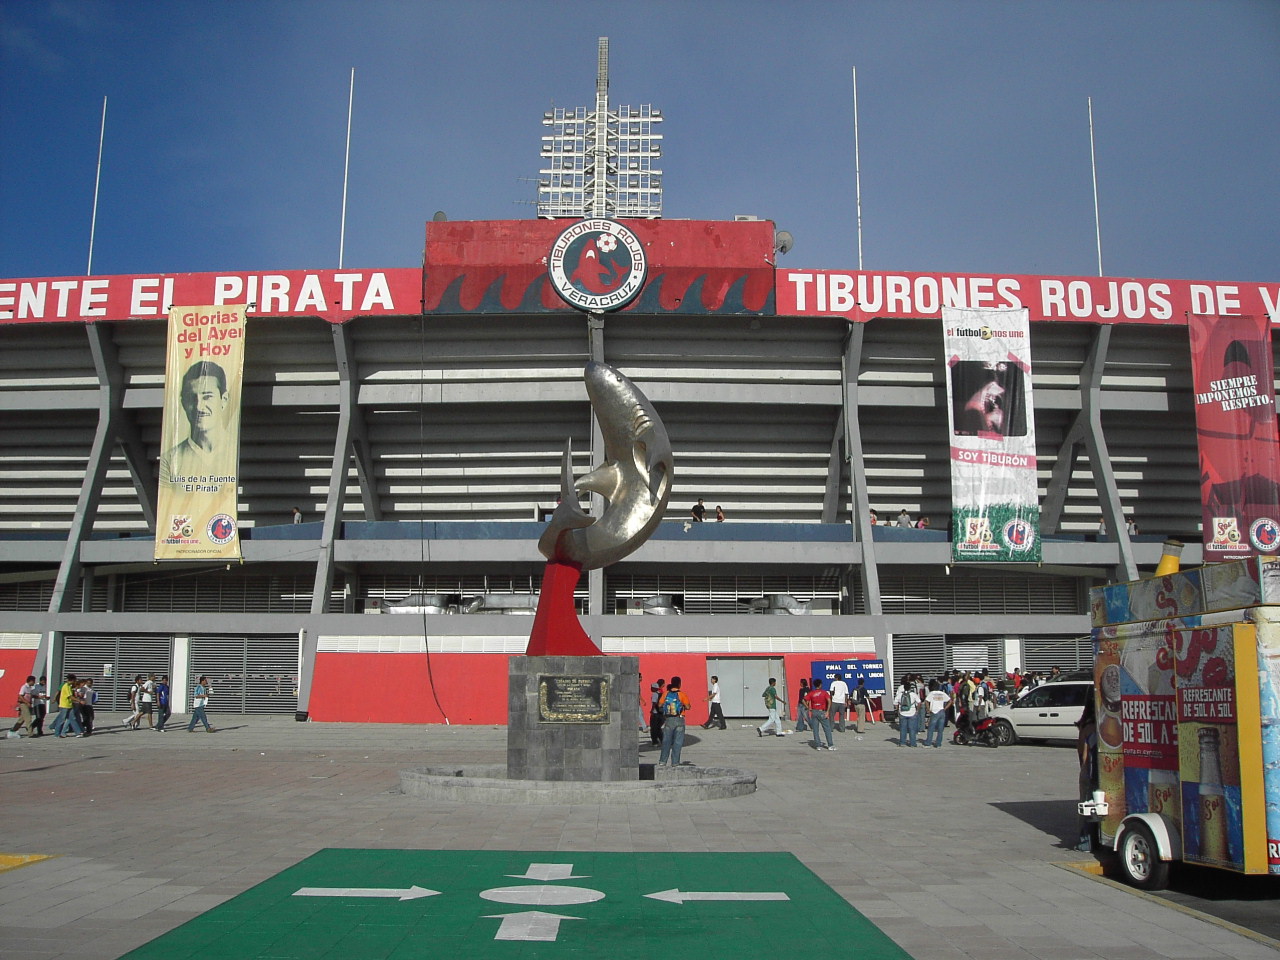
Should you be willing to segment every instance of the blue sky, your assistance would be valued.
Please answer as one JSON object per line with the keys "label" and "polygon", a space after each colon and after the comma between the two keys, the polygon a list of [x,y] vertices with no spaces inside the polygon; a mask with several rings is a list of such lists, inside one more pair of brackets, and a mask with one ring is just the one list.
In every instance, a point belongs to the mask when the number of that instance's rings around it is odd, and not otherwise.
{"label": "blue sky", "polygon": [[439,209],[455,220],[531,218],[544,109],[593,103],[597,36],[611,37],[611,102],[662,108],[666,217],[727,220],[740,213],[772,219],[797,238],[781,267],[856,268],[851,68],[858,70],[865,268],[878,270],[1089,275],[1097,272],[1086,101],[1093,96],[1105,274],[1274,283],[1279,278],[1280,2],[887,0],[677,0],[661,2],[213,0],[0,0],[0,277],[75,275],[85,273],[102,100],[109,100],[93,268],[99,274],[324,268],[337,266],[349,74],[356,71],[345,265],[351,269],[418,265],[425,222]]}

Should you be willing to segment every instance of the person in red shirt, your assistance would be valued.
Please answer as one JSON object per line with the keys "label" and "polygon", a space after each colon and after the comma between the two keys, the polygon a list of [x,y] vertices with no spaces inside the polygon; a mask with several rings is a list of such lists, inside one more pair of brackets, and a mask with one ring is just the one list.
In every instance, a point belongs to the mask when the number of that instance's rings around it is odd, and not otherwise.
{"label": "person in red shirt", "polygon": [[823,681],[815,678],[809,696],[810,720],[813,731],[813,745],[818,751],[825,748],[820,741],[819,734],[820,730],[825,731],[826,744],[825,749],[831,750],[836,749],[833,743],[832,726],[829,712],[831,701],[829,693],[822,688]]}

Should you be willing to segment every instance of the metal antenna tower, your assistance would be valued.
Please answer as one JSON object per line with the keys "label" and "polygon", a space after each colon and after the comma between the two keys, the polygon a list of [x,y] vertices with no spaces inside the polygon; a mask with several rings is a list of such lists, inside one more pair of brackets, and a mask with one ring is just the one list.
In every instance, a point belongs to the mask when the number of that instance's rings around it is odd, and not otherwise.
{"label": "metal antenna tower", "polygon": [[569,217],[660,218],[662,205],[661,171],[652,165],[661,155],[661,135],[653,132],[655,124],[662,122],[662,112],[646,104],[639,107],[619,106],[611,111],[608,102],[609,74],[609,38],[601,37],[598,42],[595,108],[556,108],[543,114],[543,124],[552,128],[551,134],[543,136],[541,152],[544,165],[540,170],[537,205],[538,216],[546,218]]}

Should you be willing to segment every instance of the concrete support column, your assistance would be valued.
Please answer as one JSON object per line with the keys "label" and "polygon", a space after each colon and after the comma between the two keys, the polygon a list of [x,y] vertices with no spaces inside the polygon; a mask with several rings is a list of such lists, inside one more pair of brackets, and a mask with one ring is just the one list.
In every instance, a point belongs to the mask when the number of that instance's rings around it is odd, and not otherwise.
{"label": "concrete support column", "polygon": [[[588,599],[587,614],[600,615],[610,612],[605,609],[605,580],[603,567],[588,571]],[[605,319],[603,314],[593,313],[588,315],[588,346],[590,358],[597,362],[605,362]],[[593,467],[604,462],[603,436],[595,410],[591,407],[591,463]],[[590,510],[597,518],[603,513],[603,499],[597,494],[591,494]],[[599,637],[592,637],[596,644],[600,642]]]}
{"label": "concrete support column", "polygon": [[866,615],[880,616],[883,612],[872,528],[869,520],[870,504],[862,449],[858,407],[858,379],[864,335],[864,325],[851,322],[848,326],[842,362],[842,417],[844,425],[844,449],[848,460],[853,514],[851,527],[854,541],[862,544],[861,562],[858,572],[861,578]]}
{"label": "concrete support column", "polygon": [[[310,617],[315,618],[327,613],[327,604],[334,577],[334,544],[340,533],[341,514],[355,420],[359,416],[357,406],[357,380],[349,330],[346,325],[334,325],[332,331],[339,382],[339,417],[334,441],[333,454],[313,583]],[[300,655],[298,711],[305,712],[308,708],[316,651],[317,630],[304,631]]]}
{"label": "concrete support column", "polygon": [[1118,575],[1125,580],[1137,579],[1138,573],[1131,540],[1127,530],[1114,473],[1101,423],[1101,386],[1112,329],[1110,325],[1102,325],[1098,328],[1088,356],[1082,368],[1082,414],[1086,417],[1087,428],[1084,432],[1083,439],[1101,502],[1102,512],[1111,538],[1117,543],[1119,550]]}
{"label": "concrete support column", "polygon": [[192,690],[189,677],[190,663],[190,636],[178,635],[174,637],[172,668],[170,679],[170,697],[171,711],[175,714],[186,714],[189,709],[189,700]]}
{"label": "concrete support column", "polygon": [[[90,323],[85,326],[99,384],[98,395],[99,418],[77,501],[65,542],[48,609],[50,615],[70,611],[82,572],[80,553],[81,545],[90,535],[115,442],[124,399],[124,377],[106,324]],[[43,635],[35,662],[47,662],[51,684],[58,675],[53,668],[61,662],[61,632],[53,629]]]}

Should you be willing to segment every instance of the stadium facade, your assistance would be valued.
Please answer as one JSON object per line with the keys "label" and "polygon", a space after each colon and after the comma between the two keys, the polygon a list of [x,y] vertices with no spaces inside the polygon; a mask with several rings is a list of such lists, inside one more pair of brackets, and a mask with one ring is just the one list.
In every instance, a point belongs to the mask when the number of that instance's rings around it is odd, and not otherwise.
{"label": "stadium facade", "polygon": [[[771,221],[627,220],[646,252],[647,276],[631,301],[610,313],[575,310],[555,291],[546,261],[571,219],[428,223],[423,268],[19,279],[0,282],[0,695],[10,696],[27,673],[94,675],[104,709],[121,708],[134,672],[170,673],[181,710],[192,677],[210,675],[221,712],[284,712],[319,720],[504,723],[507,657],[524,652],[543,564],[535,543],[557,496],[565,440],[578,475],[601,461],[600,438],[581,380],[585,362],[603,359],[634,379],[662,415],[675,451],[674,491],[666,523],[636,554],[583,578],[577,598],[585,629],[607,653],[638,654],[645,678],[681,675],[690,690],[719,675],[728,716],[760,716],[763,680],[775,675],[793,688],[814,662],[881,657],[894,674],[958,667],[1045,669],[1088,662],[1088,587],[1154,567],[1166,536],[1185,540],[1184,563],[1201,562],[1201,494],[1187,324],[1193,314],[1275,314],[1277,284],[1100,278],[784,270]],[[1028,309],[1042,559],[1037,563],[953,563],[948,525],[952,493],[941,311],[944,306]],[[242,561],[154,561],[168,306],[248,304],[237,494]],[[888,525],[902,511],[934,521],[928,530]],[[692,523],[689,507],[705,498],[709,522]],[[387,612],[408,597],[410,613]]]}

